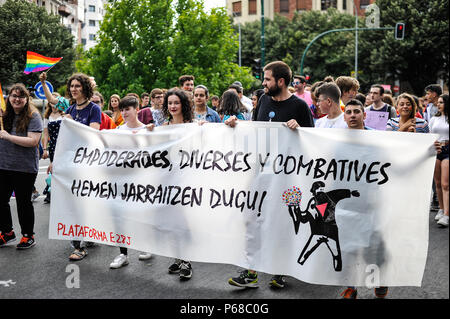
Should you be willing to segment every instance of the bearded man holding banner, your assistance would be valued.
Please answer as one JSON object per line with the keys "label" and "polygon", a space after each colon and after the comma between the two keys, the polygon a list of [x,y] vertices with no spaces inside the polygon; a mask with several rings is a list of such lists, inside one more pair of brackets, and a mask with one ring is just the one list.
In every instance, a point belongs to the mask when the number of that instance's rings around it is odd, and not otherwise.
{"label": "bearded man holding banner", "polygon": [[[288,87],[291,82],[292,76],[292,72],[289,66],[285,63],[281,61],[275,61],[268,64],[264,67],[264,79],[262,84],[264,88],[264,94],[259,98],[258,103],[253,113],[252,121],[265,121],[284,122],[287,127],[294,130],[300,127],[314,127],[314,124],[311,112],[305,101],[298,98],[288,91]],[[228,279],[229,284],[240,287],[257,287],[257,272],[252,270],[243,270],[239,277]],[[274,275],[270,282],[271,286],[277,288],[284,288],[285,281],[282,275]],[[239,122],[236,116],[232,116],[223,123],[233,127]]]}

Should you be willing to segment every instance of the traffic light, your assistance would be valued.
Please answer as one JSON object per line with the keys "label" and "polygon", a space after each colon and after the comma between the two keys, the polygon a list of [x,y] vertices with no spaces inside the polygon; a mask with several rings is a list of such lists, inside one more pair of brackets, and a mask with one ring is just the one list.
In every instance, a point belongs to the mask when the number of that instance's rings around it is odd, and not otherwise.
{"label": "traffic light", "polygon": [[254,71],[255,69],[254,74],[254,75],[256,79],[261,79],[262,68],[261,65],[261,59],[254,59],[255,64]]}
{"label": "traffic light", "polygon": [[405,24],[401,22],[397,22],[399,23],[396,23],[395,32],[395,39],[398,40],[404,40]]}

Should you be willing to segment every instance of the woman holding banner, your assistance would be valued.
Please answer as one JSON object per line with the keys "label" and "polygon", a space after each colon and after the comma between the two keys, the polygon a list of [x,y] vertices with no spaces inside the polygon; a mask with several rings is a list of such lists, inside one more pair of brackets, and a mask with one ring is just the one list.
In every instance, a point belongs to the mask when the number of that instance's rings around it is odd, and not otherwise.
{"label": "woman holding banner", "polygon": [[[162,125],[173,125],[193,122],[193,109],[192,111],[190,100],[187,94],[182,90],[175,88],[168,91],[165,95],[162,110],[164,117],[168,120]],[[174,274],[179,273],[180,279],[183,280],[189,280],[192,276],[192,267],[190,262],[179,259],[175,259],[174,263],[168,267],[169,273]]]}
{"label": "woman holding banner", "polygon": [[12,192],[15,192],[19,222],[21,227],[22,238],[16,249],[25,249],[33,247],[36,243],[34,237],[34,210],[31,199],[34,183],[37,177],[39,156],[38,149],[42,131],[42,121],[39,112],[31,102],[30,94],[23,84],[14,84],[9,91],[5,112],[0,111],[0,115],[3,119],[3,127],[0,131],[0,247],[16,240],[16,236],[14,232],[9,202]]}
{"label": "woman holding banner", "polygon": [[[101,120],[101,110],[98,105],[90,101],[90,100],[93,95],[93,84],[87,75],[80,73],[76,73],[69,78],[67,85],[67,94],[70,100],[76,101],[75,103],[69,107],[66,111],[67,116],[80,123],[88,126],[97,130],[100,130]],[[83,259],[87,254],[87,249],[81,246],[81,242],[75,240],[71,242],[75,249],[69,257],[70,260],[75,261]]]}

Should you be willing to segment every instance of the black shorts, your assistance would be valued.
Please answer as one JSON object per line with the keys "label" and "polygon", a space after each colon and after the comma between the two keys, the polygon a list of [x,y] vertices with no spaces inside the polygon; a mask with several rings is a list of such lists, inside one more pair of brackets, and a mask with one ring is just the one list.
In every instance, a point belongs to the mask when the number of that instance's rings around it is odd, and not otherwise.
{"label": "black shorts", "polygon": [[441,161],[447,159],[449,159],[449,145],[446,145],[442,147],[442,152],[438,154],[437,155],[437,159]]}

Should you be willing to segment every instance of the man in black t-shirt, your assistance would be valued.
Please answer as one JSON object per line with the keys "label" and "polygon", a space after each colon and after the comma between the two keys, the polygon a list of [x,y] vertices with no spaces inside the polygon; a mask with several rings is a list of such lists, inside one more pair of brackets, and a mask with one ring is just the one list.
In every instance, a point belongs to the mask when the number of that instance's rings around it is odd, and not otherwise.
{"label": "man in black t-shirt", "polygon": [[[314,127],[312,114],[308,106],[304,100],[298,98],[289,92],[288,87],[292,77],[292,72],[288,65],[281,61],[275,61],[264,66],[264,78],[263,85],[265,94],[260,97],[256,108],[253,113],[252,121],[263,121],[284,122],[288,128],[295,130],[299,127]],[[240,287],[257,287],[258,280],[256,271],[250,270],[243,270],[239,277],[228,279],[229,284]],[[274,275],[271,280],[270,285],[277,288],[284,288],[285,282],[282,275]],[[238,121],[235,115],[223,122],[227,125],[234,127]]]}
{"label": "man in black t-shirt", "polygon": [[[288,86],[291,81],[292,73],[288,65],[280,61],[275,61],[265,66],[264,71],[264,79],[263,84],[265,93],[259,100],[256,108],[253,114],[252,120],[257,121],[285,122],[288,127],[292,129],[299,127],[314,127],[314,124],[311,112],[307,104],[302,100],[297,98],[288,91]],[[224,123],[233,127],[236,125],[237,117],[231,117]]]}

